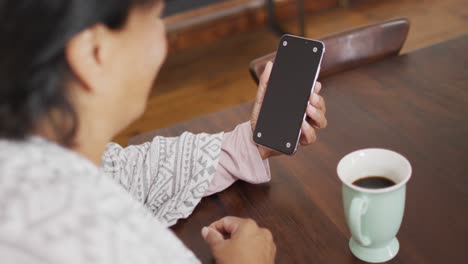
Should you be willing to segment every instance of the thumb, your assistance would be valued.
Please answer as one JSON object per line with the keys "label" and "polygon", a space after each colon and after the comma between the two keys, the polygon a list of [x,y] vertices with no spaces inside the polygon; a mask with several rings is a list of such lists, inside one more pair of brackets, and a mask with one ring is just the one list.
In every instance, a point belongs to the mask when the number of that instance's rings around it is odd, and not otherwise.
{"label": "thumb", "polygon": [[274,64],[270,61],[268,61],[266,65],[263,73],[260,78],[260,90],[265,90],[267,86],[271,73],[273,65]]}
{"label": "thumb", "polygon": [[203,227],[201,232],[204,239],[211,248],[215,247],[216,246],[220,243],[224,241],[224,238],[222,234],[216,230],[212,228],[208,227]]}

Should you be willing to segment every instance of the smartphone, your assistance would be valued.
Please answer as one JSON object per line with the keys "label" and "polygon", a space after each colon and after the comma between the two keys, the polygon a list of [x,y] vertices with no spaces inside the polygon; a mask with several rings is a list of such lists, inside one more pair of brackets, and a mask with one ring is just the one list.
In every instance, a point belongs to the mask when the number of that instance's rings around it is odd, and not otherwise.
{"label": "smartphone", "polygon": [[276,57],[268,83],[266,91],[253,136],[255,143],[288,155],[292,155],[296,152],[299,142],[301,131],[302,122],[306,119],[306,110],[317,79],[319,75],[321,62],[325,51],[325,44],[319,41],[291,35],[285,35],[281,37]]}

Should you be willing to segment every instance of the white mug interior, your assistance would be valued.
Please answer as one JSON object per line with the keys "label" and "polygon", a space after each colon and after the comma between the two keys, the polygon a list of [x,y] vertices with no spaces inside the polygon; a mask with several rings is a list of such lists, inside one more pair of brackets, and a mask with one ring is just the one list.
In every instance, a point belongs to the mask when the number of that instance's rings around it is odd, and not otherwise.
{"label": "white mug interior", "polygon": [[[344,184],[353,189],[364,192],[373,193],[378,193],[391,191],[399,188],[403,185],[407,183],[411,176],[412,170],[410,163],[405,157],[398,153],[390,150],[373,148],[375,149],[365,149],[356,151],[349,154],[342,158],[337,167],[337,172],[340,179]],[[390,179],[396,183],[395,185],[387,188],[377,189],[371,189],[359,187],[353,184],[356,180],[368,176],[383,176]]]}

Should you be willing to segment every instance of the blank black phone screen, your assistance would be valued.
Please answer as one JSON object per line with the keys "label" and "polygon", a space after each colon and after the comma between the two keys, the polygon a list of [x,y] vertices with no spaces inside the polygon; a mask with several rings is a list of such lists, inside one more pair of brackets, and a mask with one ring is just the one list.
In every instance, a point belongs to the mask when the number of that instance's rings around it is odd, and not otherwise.
{"label": "blank black phone screen", "polygon": [[316,41],[288,35],[286,35],[281,38],[275,61],[269,81],[253,137],[255,142],[286,154],[293,154],[295,150],[304,117],[310,96],[317,77],[324,49],[323,43]]}

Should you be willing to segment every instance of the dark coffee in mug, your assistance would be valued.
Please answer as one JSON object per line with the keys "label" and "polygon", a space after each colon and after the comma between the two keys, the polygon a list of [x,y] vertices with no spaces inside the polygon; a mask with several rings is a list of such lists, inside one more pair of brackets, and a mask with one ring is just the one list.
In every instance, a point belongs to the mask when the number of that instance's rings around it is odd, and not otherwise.
{"label": "dark coffee in mug", "polygon": [[359,187],[371,189],[378,189],[387,188],[396,185],[396,183],[390,179],[384,176],[365,176],[367,177],[360,178],[354,181],[353,184]]}

